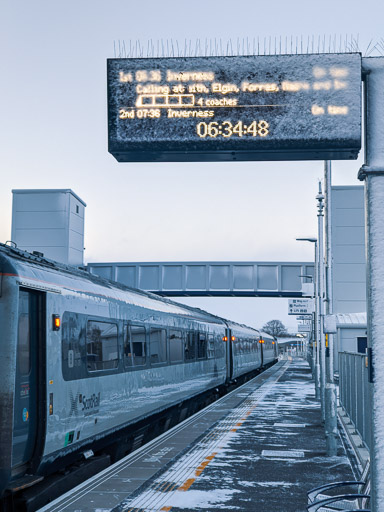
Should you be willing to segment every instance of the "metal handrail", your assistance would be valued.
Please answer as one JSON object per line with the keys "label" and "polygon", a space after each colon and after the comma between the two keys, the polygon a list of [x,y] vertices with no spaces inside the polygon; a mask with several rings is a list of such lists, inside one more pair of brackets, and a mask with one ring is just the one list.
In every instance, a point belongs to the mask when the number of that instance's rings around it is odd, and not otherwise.
{"label": "metal handrail", "polygon": [[[307,512],[317,512],[321,507],[335,503],[339,501],[343,501],[354,500],[359,499],[370,498],[370,495],[366,494],[362,494],[356,493],[358,494],[351,494],[341,495],[335,496],[318,501],[311,504],[307,506]],[[341,511],[344,509],[339,509]]]}

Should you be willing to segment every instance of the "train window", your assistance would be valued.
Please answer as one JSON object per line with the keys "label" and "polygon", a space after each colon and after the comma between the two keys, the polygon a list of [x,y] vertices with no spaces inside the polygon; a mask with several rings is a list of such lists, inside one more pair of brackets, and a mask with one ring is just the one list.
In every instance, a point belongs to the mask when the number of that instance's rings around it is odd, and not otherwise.
{"label": "train window", "polygon": [[166,339],[166,329],[152,328],[150,330],[150,345],[151,363],[153,364],[158,363],[162,363],[167,362]]}
{"label": "train window", "polygon": [[179,362],[183,361],[184,342],[182,333],[181,331],[169,330],[169,340],[170,362]]}
{"label": "train window", "polygon": [[190,360],[195,360],[196,346],[196,333],[192,332],[188,332],[187,334],[187,338],[185,348],[185,360],[191,361]]}
{"label": "train window", "polygon": [[208,359],[211,359],[215,357],[215,350],[214,337],[212,334],[208,334],[208,342],[207,353]]}
{"label": "train window", "polygon": [[112,369],[117,368],[118,364],[118,347],[117,324],[88,320],[87,325],[86,343],[87,349],[87,367],[89,371],[94,371]]}
{"label": "train window", "polygon": [[62,323],[61,327],[62,337],[62,366],[63,376],[65,380],[70,380],[83,378],[87,376],[86,366],[84,363],[86,359],[86,344],[85,342],[86,336],[87,316],[77,313],[65,311],[62,316]]}
{"label": "train window", "polygon": [[207,344],[206,335],[203,333],[199,333],[198,336],[198,359],[205,359],[207,356]]}
{"label": "train window", "polygon": [[133,353],[131,339],[130,331],[130,327],[126,324],[124,326],[124,363],[125,367],[129,367],[133,366]]}
{"label": "train window", "polygon": [[29,296],[28,292],[20,291],[19,302],[18,336],[18,344],[17,346],[19,371],[21,375],[28,375],[30,372],[31,361],[30,360],[30,323],[29,300]]}
{"label": "train window", "polygon": [[146,335],[145,326],[131,325],[130,327],[131,347],[133,359],[133,364],[136,366],[142,366],[146,364]]}
{"label": "train window", "polygon": [[222,340],[224,333],[220,333],[222,334],[217,334],[215,340],[215,357],[220,358],[224,357],[226,348],[226,344]]}

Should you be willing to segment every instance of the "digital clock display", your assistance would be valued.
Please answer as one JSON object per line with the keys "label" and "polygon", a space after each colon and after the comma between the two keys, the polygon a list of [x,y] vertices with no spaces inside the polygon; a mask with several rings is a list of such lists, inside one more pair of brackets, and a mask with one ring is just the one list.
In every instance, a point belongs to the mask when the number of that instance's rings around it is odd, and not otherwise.
{"label": "digital clock display", "polygon": [[108,101],[109,151],[119,161],[195,161],[262,160],[345,159],[357,158],[361,145],[361,54],[312,55],[172,58],[108,59]]}

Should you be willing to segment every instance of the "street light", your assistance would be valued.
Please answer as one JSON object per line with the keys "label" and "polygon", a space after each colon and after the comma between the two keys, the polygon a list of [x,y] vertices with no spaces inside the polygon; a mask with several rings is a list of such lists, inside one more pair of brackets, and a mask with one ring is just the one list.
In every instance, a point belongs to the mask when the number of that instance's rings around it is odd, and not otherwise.
{"label": "street light", "polygon": [[318,266],[318,241],[316,237],[300,237],[295,239],[298,241],[306,241],[314,244],[315,248],[314,260],[315,270],[315,288],[314,292],[315,296],[315,336],[316,350],[313,350],[312,359],[312,366],[314,370],[315,386],[316,398],[320,398],[320,342],[320,318],[319,311],[320,313],[319,302],[319,286],[320,282],[319,277],[320,274]]}
{"label": "street light", "polygon": [[306,241],[315,243],[317,242],[317,238],[313,237],[305,237],[301,238],[296,238],[296,241]]}

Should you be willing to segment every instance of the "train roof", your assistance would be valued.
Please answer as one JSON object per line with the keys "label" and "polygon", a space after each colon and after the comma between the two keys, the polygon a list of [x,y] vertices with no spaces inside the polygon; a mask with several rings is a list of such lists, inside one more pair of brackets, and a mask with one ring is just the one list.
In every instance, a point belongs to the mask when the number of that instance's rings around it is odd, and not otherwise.
{"label": "train roof", "polygon": [[[15,246],[12,246],[0,243],[0,264],[2,259],[7,262],[15,270],[24,268],[25,270],[33,268],[38,268],[43,272],[53,273],[57,276],[60,275],[87,281],[99,287],[122,291],[143,299],[144,307],[150,307],[150,302],[156,310],[155,304],[166,306],[161,308],[165,312],[174,313],[189,316],[193,315],[201,320],[227,324],[230,327],[234,327],[253,330],[252,331],[259,332],[257,329],[229,320],[201,309],[176,302],[167,298],[161,297],[153,293],[126,286],[120,283],[106,279],[91,273],[84,268],[67,265],[50,259],[37,252],[32,253],[19,249]],[[9,273],[10,269],[2,269],[0,266],[0,275]]]}

